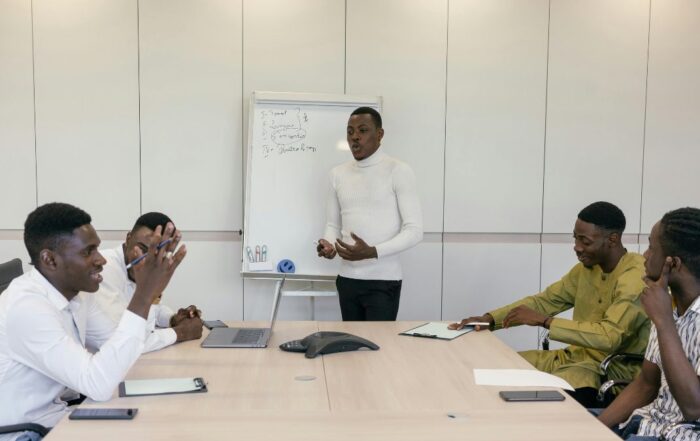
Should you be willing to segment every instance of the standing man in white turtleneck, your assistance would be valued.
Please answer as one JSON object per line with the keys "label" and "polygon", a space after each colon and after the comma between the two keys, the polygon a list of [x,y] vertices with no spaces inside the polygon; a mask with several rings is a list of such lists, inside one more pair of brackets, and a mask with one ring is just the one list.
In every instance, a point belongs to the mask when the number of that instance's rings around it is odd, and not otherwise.
{"label": "standing man in white turtleneck", "polygon": [[317,251],[319,256],[332,259],[338,254],[342,259],[340,271],[336,281],[342,317],[346,321],[396,320],[399,306],[402,277],[399,253],[416,245],[422,238],[422,215],[413,172],[409,166],[378,151],[384,133],[380,114],[373,108],[361,107],[352,112],[347,125],[347,141],[355,160],[336,167],[330,172],[330,189],[327,206],[327,222],[323,239],[319,240]]}

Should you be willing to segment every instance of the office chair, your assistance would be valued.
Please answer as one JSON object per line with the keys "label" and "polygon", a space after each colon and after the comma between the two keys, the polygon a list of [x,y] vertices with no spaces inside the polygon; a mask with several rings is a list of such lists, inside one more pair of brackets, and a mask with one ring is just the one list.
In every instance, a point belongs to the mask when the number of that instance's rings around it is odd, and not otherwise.
{"label": "office chair", "polygon": [[23,423],[19,424],[4,426],[0,426],[0,435],[5,434],[28,431],[37,433],[43,438],[49,433],[50,429],[43,426],[39,424],[33,423]]}
{"label": "office chair", "polygon": [[[602,360],[600,364],[601,378],[601,384],[595,397],[596,401],[594,406],[592,402],[585,405],[597,408],[607,407],[621,391],[625,386],[632,382],[634,378],[621,378],[616,374],[615,369],[610,369],[614,362],[637,366],[641,369],[642,362],[644,358],[642,354],[620,353],[615,352],[610,354]],[[543,350],[549,350],[549,332],[545,331],[541,341],[541,346]]]}
{"label": "office chair", "polygon": [[22,263],[18,257],[7,262],[0,264],[0,293],[2,293],[9,285],[12,280],[17,277],[23,274]]}
{"label": "office chair", "polygon": [[645,357],[641,354],[619,353],[611,353],[601,362],[600,367],[602,373],[602,382],[597,395],[597,400],[601,403],[601,407],[605,407],[611,403],[622,388],[632,382],[633,378],[615,378],[614,373],[610,372],[610,367],[613,362],[618,361],[623,362],[628,365],[635,365],[640,368]]}

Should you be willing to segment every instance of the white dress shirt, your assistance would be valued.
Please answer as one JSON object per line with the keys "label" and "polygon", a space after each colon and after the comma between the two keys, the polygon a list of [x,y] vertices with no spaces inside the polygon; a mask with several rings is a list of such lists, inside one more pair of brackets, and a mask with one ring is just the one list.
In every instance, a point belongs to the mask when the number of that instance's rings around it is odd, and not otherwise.
{"label": "white dress shirt", "polygon": [[[99,251],[107,261],[102,273],[103,280],[97,293],[101,307],[107,312],[114,322],[118,321],[130,302],[136,289],[136,284],[129,279],[124,257],[124,252],[121,245],[115,248]],[[153,304],[150,309],[146,327],[146,337],[144,352],[148,352],[158,350],[175,343],[177,339],[176,332],[170,327],[170,319],[175,313],[165,305]]]}
{"label": "white dress shirt", "polygon": [[[125,312],[115,330],[112,321],[106,318],[95,300],[94,294],[80,293],[69,301],[35,269],[14,280],[0,298],[0,426],[30,422],[52,427],[67,413],[67,405],[58,398],[67,387],[98,401],[110,400],[115,389],[142,352],[145,333],[145,320],[129,311]],[[94,355],[85,349],[86,344],[102,349]],[[15,439],[19,434],[0,435],[2,441]]]}

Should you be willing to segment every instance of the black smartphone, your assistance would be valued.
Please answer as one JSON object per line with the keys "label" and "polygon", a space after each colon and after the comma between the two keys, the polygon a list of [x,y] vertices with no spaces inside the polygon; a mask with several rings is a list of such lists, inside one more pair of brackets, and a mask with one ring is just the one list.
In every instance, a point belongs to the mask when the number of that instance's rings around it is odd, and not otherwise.
{"label": "black smartphone", "polygon": [[499,394],[504,401],[514,402],[523,401],[562,401],[566,398],[562,394],[554,390],[543,390],[539,391],[500,391]]}
{"label": "black smartphone", "polygon": [[138,408],[79,408],[73,410],[69,416],[69,419],[74,420],[129,420],[134,418],[138,411]]}
{"label": "black smartphone", "polygon": [[219,320],[204,320],[203,323],[206,328],[210,330],[214,328],[227,328],[228,326],[223,322]]}

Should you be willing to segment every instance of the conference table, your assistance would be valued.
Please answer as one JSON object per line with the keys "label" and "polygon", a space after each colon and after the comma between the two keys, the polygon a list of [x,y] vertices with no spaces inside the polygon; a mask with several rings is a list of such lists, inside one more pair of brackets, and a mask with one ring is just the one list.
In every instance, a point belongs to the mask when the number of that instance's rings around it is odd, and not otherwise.
{"label": "conference table", "polygon": [[[262,349],[203,349],[199,340],[182,343],[142,356],[130,370],[127,379],[204,377],[209,392],[200,393],[119,398],[117,393],[107,402],[85,402],[80,407],[135,407],[140,411],[132,421],[74,421],[64,418],[45,439],[51,441],[89,439],[114,440],[209,440],[232,439],[261,440],[462,440],[617,440],[616,436],[568,396],[564,402],[503,402],[497,391],[518,388],[474,385],[473,369],[533,369],[527,362],[490,332],[472,332],[450,341],[397,335],[423,322],[306,322],[276,321],[269,347]],[[300,338],[317,331],[347,332],[371,340],[381,347],[376,351],[364,350],[324,355],[309,360],[302,354],[281,351],[278,347],[283,342]],[[228,325],[263,326],[267,323],[237,322]]]}

